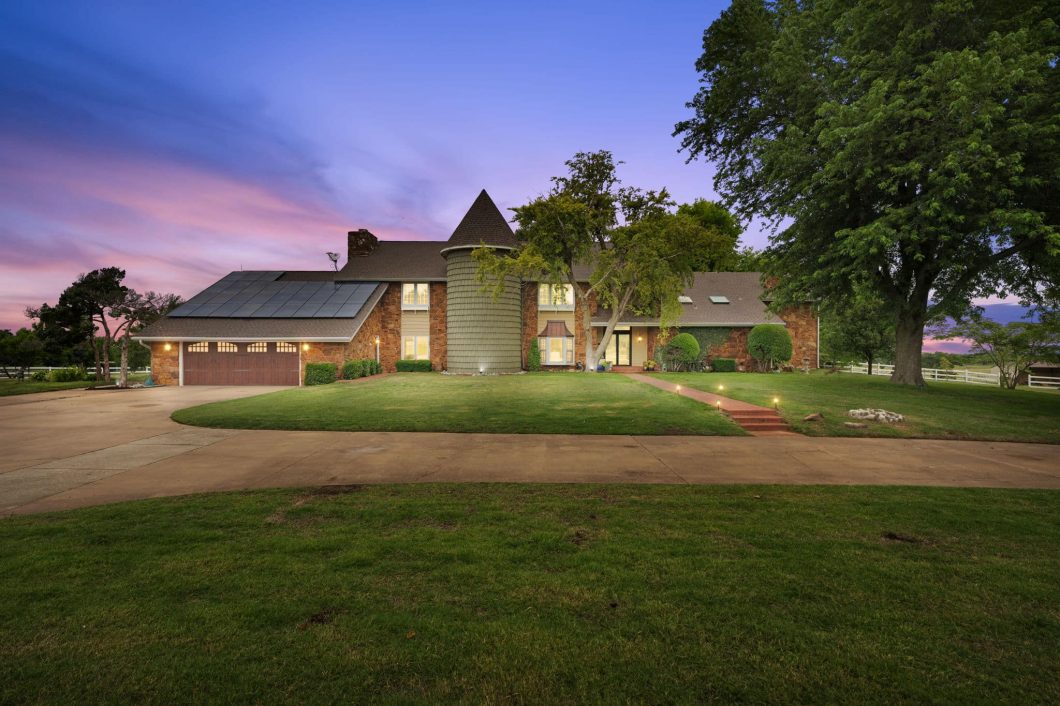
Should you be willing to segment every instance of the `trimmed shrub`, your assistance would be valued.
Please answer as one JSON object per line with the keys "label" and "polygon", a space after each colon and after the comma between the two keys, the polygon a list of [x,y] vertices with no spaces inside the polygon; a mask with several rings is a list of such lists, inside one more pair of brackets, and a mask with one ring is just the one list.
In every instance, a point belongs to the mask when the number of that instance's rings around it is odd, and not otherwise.
{"label": "trimmed shrub", "polygon": [[81,381],[85,379],[85,374],[83,370],[75,367],[66,368],[50,371],[49,376],[50,381],[59,383]]}
{"label": "trimmed shrub", "polygon": [[529,346],[527,356],[527,367],[528,371],[540,371],[542,366],[541,363],[541,357],[539,345],[537,338],[532,338]]}
{"label": "trimmed shrub", "polygon": [[356,360],[346,360],[342,368],[342,378],[350,380],[366,376],[370,374],[367,360],[358,359]]}
{"label": "trimmed shrub", "polygon": [[30,379],[35,382],[44,382],[48,380],[48,373],[45,371],[35,371],[30,375]]}
{"label": "trimmed shrub", "polygon": [[700,353],[700,346],[695,337],[688,333],[679,333],[668,342],[664,350],[665,357],[668,369],[675,370],[687,370],[692,369],[699,359]]}
{"label": "trimmed shrub", "polygon": [[381,363],[373,359],[369,359],[370,365],[370,375],[381,374],[383,371]]}
{"label": "trimmed shrub", "polygon": [[308,386],[328,384],[335,382],[337,378],[337,368],[336,363],[324,362],[318,363],[307,363],[305,367],[305,377],[304,384]]}
{"label": "trimmed shrub", "polygon": [[793,350],[790,334],[784,326],[777,324],[761,324],[752,328],[748,335],[747,343],[749,352],[758,362],[760,368],[766,371],[771,371],[776,365],[787,363],[791,358]]}
{"label": "trimmed shrub", "polygon": [[711,365],[713,372],[737,372],[737,363],[736,359],[730,358],[713,358]]}
{"label": "trimmed shrub", "polygon": [[432,368],[430,360],[398,360],[396,364],[397,372],[430,372]]}

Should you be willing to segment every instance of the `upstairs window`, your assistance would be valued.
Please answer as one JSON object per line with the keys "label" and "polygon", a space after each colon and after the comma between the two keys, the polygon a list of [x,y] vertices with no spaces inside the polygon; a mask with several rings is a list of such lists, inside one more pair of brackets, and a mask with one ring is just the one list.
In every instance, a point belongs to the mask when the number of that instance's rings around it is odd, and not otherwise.
{"label": "upstairs window", "polygon": [[571,286],[564,284],[556,285],[541,283],[539,287],[538,306],[540,310],[553,311],[574,311],[574,293]]}
{"label": "upstairs window", "polygon": [[426,283],[404,283],[402,286],[402,310],[427,310],[429,307],[429,285]]}

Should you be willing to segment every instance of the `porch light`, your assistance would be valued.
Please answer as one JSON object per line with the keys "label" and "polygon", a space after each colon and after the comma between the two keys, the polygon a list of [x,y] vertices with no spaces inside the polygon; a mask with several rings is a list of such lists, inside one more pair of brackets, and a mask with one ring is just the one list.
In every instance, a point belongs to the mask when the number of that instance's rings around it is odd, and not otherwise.
{"label": "porch light", "polygon": [[302,350],[304,351],[308,351],[310,347],[308,343],[303,343],[302,346]]}
{"label": "porch light", "polygon": [[381,337],[377,336],[375,338],[375,344],[378,346],[380,343],[380,338]]}
{"label": "porch light", "polygon": [[639,335],[638,334],[637,339],[636,337],[637,342],[641,342],[643,339],[643,337]]}
{"label": "porch light", "polygon": [[172,347],[170,343],[165,343],[164,346],[164,350],[166,351],[170,351]]}

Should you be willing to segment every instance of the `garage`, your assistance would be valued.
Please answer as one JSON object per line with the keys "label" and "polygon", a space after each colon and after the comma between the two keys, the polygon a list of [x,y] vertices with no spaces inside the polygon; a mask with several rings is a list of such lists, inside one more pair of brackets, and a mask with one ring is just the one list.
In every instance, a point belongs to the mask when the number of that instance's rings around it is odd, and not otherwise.
{"label": "garage", "polygon": [[260,342],[203,341],[184,343],[183,358],[184,385],[299,385],[299,356],[297,344],[285,342]]}

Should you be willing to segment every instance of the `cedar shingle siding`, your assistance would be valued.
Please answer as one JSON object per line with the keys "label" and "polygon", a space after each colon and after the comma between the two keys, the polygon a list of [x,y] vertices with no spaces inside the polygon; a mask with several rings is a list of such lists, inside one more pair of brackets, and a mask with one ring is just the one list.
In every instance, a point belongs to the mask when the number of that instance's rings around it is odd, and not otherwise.
{"label": "cedar shingle siding", "polygon": [[447,362],[449,371],[456,373],[476,373],[482,370],[488,373],[516,372],[521,369],[521,306],[519,281],[510,277],[500,298],[494,298],[492,292],[482,292],[477,277],[477,266],[468,248],[449,252],[447,271]]}

